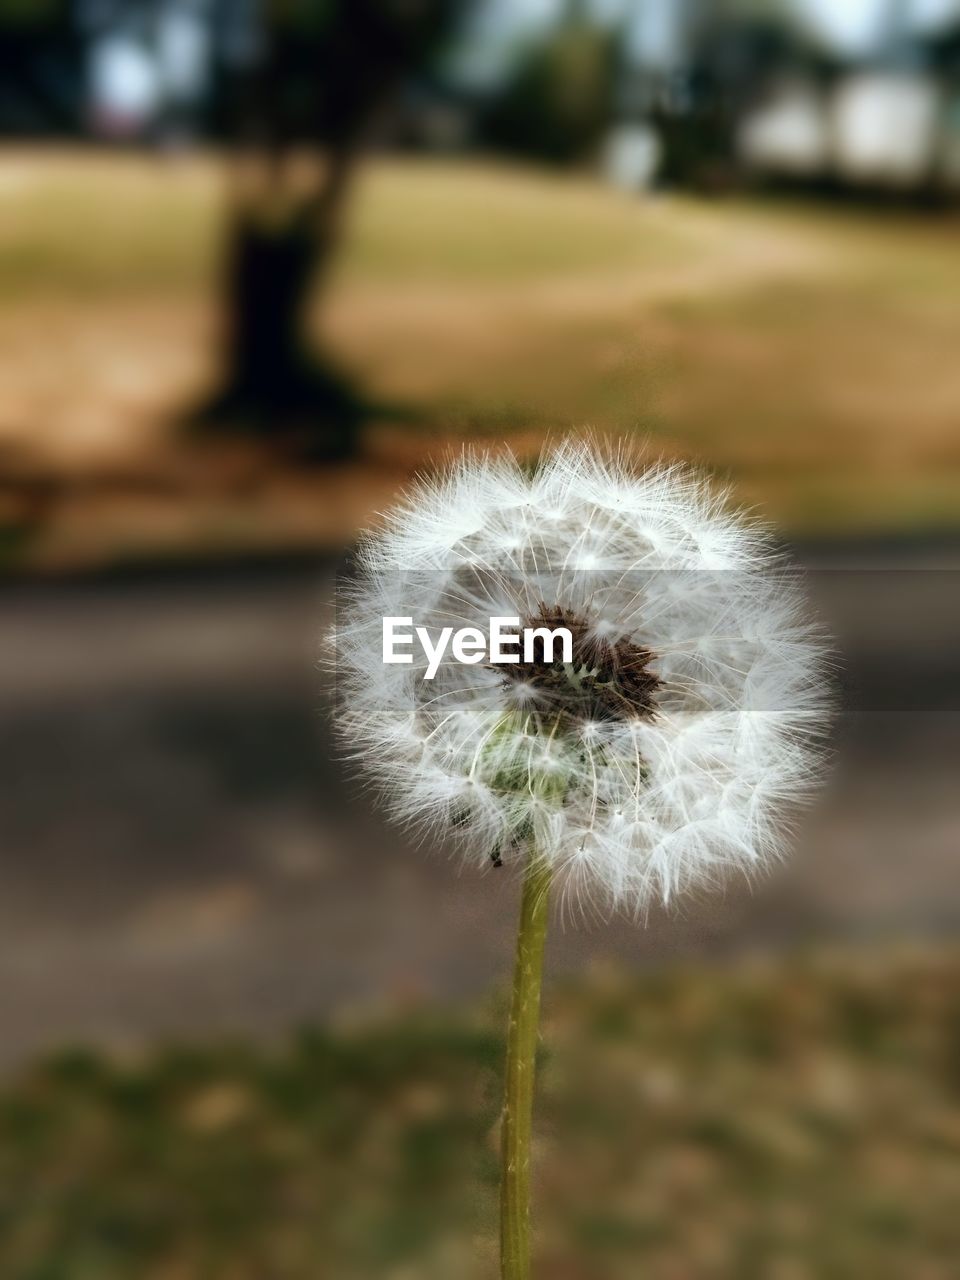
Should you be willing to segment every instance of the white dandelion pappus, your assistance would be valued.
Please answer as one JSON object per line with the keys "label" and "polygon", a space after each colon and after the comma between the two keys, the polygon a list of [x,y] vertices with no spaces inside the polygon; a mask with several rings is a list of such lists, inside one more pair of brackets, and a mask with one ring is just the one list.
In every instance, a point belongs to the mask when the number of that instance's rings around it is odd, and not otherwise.
{"label": "white dandelion pappus", "polygon": [[[529,852],[549,863],[569,902],[642,914],[653,899],[669,902],[686,889],[716,882],[732,868],[751,874],[782,852],[794,807],[815,781],[826,710],[823,644],[798,587],[761,528],[734,511],[694,471],[672,464],[641,468],[622,452],[605,456],[586,444],[566,443],[545,454],[536,469],[526,471],[511,457],[465,454],[444,473],[418,483],[359,548],[357,578],[342,591],[335,645],[341,734],[394,818],[424,834],[448,834],[479,864],[524,862]],[[438,636],[444,627],[489,630],[491,617],[518,617],[522,626],[568,627],[573,640],[573,662],[549,661],[545,650],[509,665],[442,661],[433,679],[425,679],[427,659],[415,644],[404,666],[383,663],[383,618],[404,616]]]}

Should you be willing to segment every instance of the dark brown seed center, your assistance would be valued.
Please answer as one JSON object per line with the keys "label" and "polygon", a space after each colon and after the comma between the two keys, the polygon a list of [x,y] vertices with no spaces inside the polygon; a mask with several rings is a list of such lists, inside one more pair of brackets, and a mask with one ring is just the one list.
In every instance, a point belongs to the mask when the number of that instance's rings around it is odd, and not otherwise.
{"label": "dark brown seed center", "polygon": [[526,684],[534,701],[546,712],[566,716],[578,721],[649,718],[656,714],[656,693],[662,681],[648,666],[656,657],[653,651],[621,637],[608,639],[598,635],[583,618],[562,608],[541,603],[537,615],[524,623],[526,627],[553,630],[562,627],[569,629],[572,639],[572,663],[565,663],[559,660],[559,646],[554,646],[553,661],[548,661],[544,638],[533,638],[534,661],[507,665],[501,668],[507,681]]}

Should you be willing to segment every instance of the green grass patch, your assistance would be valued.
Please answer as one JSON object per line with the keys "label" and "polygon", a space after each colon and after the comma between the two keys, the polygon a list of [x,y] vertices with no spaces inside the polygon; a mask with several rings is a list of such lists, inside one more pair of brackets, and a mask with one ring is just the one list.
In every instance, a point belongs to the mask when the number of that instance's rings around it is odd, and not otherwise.
{"label": "green grass patch", "polygon": [[[960,1247],[955,1201],[960,1144],[960,964],[953,953],[878,960],[788,961],[766,968],[629,977],[609,974],[549,991],[535,1143],[539,1274],[606,1280],[648,1275],[948,1277]],[[486,1277],[495,1271],[497,1127],[504,1008],[495,1003],[444,1014],[412,1013],[349,1031],[311,1030],[269,1049],[227,1042],[171,1048],[126,1061],[80,1051],[59,1054],[23,1073],[0,1093],[0,1274],[13,1280],[162,1280],[178,1276],[216,1280]]]}

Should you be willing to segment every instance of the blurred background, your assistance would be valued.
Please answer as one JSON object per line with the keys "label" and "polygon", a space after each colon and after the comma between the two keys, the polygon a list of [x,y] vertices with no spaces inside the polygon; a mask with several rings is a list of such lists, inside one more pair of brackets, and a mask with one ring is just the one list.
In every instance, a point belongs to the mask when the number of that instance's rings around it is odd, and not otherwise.
{"label": "blurred background", "polygon": [[934,0],[0,0],[0,1206],[0,1274],[13,1280],[427,1280],[496,1274],[496,1151],[505,985],[511,965],[517,886],[496,872],[480,877],[387,828],[335,758],[316,655],[343,555],[407,479],[465,442],[534,455],[546,436],[588,430],[702,464],[768,520],[810,575],[810,591],[841,652],[833,771],[820,804],[799,824],[796,856],[770,878],[635,924],[556,924],[549,951],[536,1164],[538,1274],[556,1280],[956,1276],[960,1251],[960,875],[960,3]]}

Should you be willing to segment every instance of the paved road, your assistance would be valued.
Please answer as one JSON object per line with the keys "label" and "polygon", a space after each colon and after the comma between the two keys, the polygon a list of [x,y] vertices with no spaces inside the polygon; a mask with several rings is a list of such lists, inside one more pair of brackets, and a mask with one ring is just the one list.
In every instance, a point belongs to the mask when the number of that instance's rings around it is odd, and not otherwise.
{"label": "paved road", "polygon": [[[268,1032],[330,1013],[418,998],[449,998],[489,988],[509,967],[515,902],[513,885],[505,875],[462,873],[444,857],[429,857],[382,824],[332,759],[314,642],[330,606],[331,571],[316,566],[290,565],[8,587],[0,603],[0,1061],[9,1066],[39,1048],[69,1040],[123,1041],[222,1029]],[[795,858],[751,893],[739,885],[668,920],[656,914],[645,930],[628,925],[557,931],[550,951],[553,972],[611,958],[635,964],[663,963],[830,940],[914,939],[949,933],[960,927],[960,614],[958,556],[947,551],[847,548],[800,551],[816,571],[810,585],[843,648],[847,709],[837,731],[837,765],[822,803],[804,824]]]}

